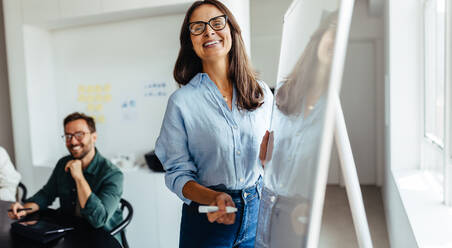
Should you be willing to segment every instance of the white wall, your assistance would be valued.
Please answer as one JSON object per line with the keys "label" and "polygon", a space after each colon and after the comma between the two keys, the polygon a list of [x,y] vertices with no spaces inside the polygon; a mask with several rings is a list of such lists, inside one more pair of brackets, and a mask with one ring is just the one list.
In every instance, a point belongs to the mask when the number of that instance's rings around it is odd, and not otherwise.
{"label": "white wall", "polygon": [[14,163],[15,160],[13,143],[12,126],[10,104],[9,85],[8,81],[7,68],[6,57],[5,36],[3,12],[3,5],[0,1],[0,146],[4,147],[7,151],[11,158]]}
{"label": "white wall", "polygon": [[386,1],[385,19],[386,33],[386,47],[385,51],[386,63],[385,71],[386,79],[385,85],[386,89],[385,109],[386,157],[387,162],[383,196],[390,242],[392,247],[417,247],[417,243],[397,186],[393,170],[419,168],[420,152],[419,138],[420,134],[420,93],[421,77],[420,72],[421,58],[419,41],[421,36],[420,21],[420,1],[403,0],[405,1]]}
{"label": "white wall", "polygon": [[[380,15],[371,15],[369,10],[370,6],[367,0],[356,0],[353,13],[345,67],[341,91],[341,100],[348,132],[359,178],[361,184],[382,185],[384,176],[384,86],[384,19],[381,11]],[[336,148],[333,148],[330,172],[339,171],[339,163]],[[329,183],[334,183],[334,174],[330,173]]]}
{"label": "white wall", "polygon": [[250,4],[251,30],[252,64],[260,75],[260,78],[271,87],[275,87],[276,85],[279,57],[281,49],[281,43],[283,20],[284,15],[292,0],[283,0],[279,1],[269,0],[251,0]]}

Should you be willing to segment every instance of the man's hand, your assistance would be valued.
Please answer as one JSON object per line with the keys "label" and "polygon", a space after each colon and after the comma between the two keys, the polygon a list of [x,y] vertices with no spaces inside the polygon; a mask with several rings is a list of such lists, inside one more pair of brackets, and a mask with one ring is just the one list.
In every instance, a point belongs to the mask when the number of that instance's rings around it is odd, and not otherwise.
{"label": "man's hand", "polygon": [[66,172],[70,171],[71,175],[74,180],[78,180],[84,178],[82,168],[82,161],[77,159],[75,160],[71,160],[66,164],[65,169]]}
{"label": "man's hand", "polygon": [[219,210],[215,212],[209,213],[207,213],[208,220],[212,223],[215,222],[222,224],[230,225],[234,223],[235,221],[235,213],[226,213],[226,206],[236,207],[230,195],[225,193],[221,193],[219,194],[218,194],[214,202],[211,203],[210,206],[218,206]]}
{"label": "man's hand", "polygon": [[[8,214],[9,218],[14,219],[21,219],[21,218],[26,216],[27,215],[35,212],[39,210],[39,205],[33,202],[28,202],[23,205],[22,205],[18,202],[14,203],[10,207],[12,211],[8,211]],[[20,211],[18,210],[23,208],[31,208],[31,210],[24,210]]]}
{"label": "man's hand", "polygon": [[25,217],[27,215],[27,211],[18,211],[18,209],[20,209],[24,208],[20,203],[16,202],[12,204],[10,208],[11,208],[12,211],[8,211],[8,214],[9,218],[17,220],[23,218],[21,217]]}

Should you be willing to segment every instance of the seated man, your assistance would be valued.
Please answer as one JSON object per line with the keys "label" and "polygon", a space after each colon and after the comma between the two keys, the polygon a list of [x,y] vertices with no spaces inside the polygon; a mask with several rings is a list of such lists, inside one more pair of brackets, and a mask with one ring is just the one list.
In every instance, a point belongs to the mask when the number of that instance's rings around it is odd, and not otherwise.
{"label": "seated man", "polygon": [[7,201],[16,201],[16,190],[21,178],[20,174],[16,171],[8,155],[8,154],[4,148],[0,146],[0,200]]}
{"label": "seated man", "polygon": [[[26,215],[48,207],[59,196],[60,208],[63,214],[72,214],[83,218],[89,222],[94,228],[103,228],[109,231],[119,224],[122,220],[122,213],[119,202],[122,194],[123,184],[123,175],[121,171],[108,160],[101,155],[95,147],[97,136],[94,119],[81,113],[72,113],[64,119],[64,137],[70,155],[61,158],[56,165],[48,181],[41,190],[27,200],[23,206],[19,203],[15,203],[11,205],[12,212],[7,213],[11,219],[18,219]],[[33,210],[25,211],[16,211],[21,208],[30,208]],[[114,236],[120,241],[119,235]]]}

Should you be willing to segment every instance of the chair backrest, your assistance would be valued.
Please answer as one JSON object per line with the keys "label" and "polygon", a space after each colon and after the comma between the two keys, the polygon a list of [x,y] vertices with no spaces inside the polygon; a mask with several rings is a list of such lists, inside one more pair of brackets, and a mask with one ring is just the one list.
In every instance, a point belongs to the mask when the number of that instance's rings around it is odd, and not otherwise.
{"label": "chair backrest", "polygon": [[128,248],[128,244],[126,238],[124,230],[130,223],[133,217],[133,208],[131,204],[126,200],[124,199],[120,199],[120,203],[121,205],[120,207],[123,212],[126,207],[127,211],[127,215],[121,223],[110,231],[111,236],[112,235],[116,235],[117,233],[121,233],[121,237],[123,245],[124,248]]}
{"label": "chair backrest", "polygon": [[21,189],[22,193],[23,194],[19,197],[22,203],[23,202],[26,200],[27,196],[27,189],[25,185],[23,183],[19,182],[18,187],[18,189]]}

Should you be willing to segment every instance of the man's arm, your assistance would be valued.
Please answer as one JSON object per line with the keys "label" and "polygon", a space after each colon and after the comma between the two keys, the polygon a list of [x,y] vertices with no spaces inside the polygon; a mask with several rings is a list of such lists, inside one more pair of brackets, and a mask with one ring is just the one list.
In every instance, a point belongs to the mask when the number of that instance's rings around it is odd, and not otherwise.
{"label": "man's arm", "polygon": [[98,228],[103,227],[114,213],[117,208],[118,208],[122,193],[123,179],[123,175],[121,171],[115,171],[105,179],[100,189],[100,191],[95,193],[93,192],[89,195],[83,207],[81,204],[81,214],[93,227]]}
{"label": "man's arm", "polygon": [[71,160],[66,164],[65,169],[66,172],[70,171],[71,175],[73,178],[76,184],[77,192],[78,197],[81,208],[85,207],[86,203],[92,192],[91,188],[90,187],[83,174],[82,165],[82,164],[81,160]]}

